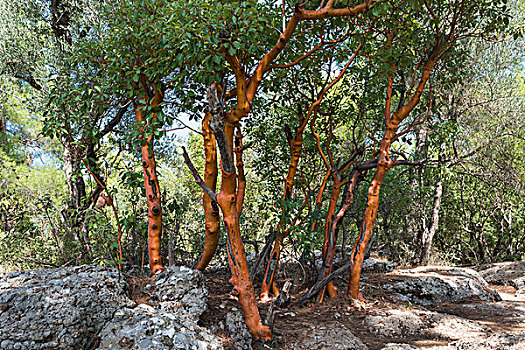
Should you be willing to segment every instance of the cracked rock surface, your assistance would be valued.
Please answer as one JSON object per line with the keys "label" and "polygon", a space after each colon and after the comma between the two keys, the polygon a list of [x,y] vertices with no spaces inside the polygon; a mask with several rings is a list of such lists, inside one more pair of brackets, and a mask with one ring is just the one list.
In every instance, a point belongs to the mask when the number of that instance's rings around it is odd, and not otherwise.
{"label": "cracked rock surface", "polygon": [[85,265],[76,267],[49,269],[7,274],[0,278],[0,349],[164,349],[222,350],[221,341],[204,328],[197,325],[198,318],[206,308],[207,291],[202,273],[183,267],[172,267],[154,277],[154,285],[151,295],[151,305],[138,304],[129,299],[127,282],[118,271],[101,266]]}
{"label": "cracked rock surface", "polygon": [[421,305],[428,305],[446,302],[456,302],[469,299],[474,299],[484,301],[500,301],[501,298],[498,293],[490,288],[488,284],[479,273],[474,270],[466,268],[456,268],[430,266],[404,270],[399,270],[392,274],[393,277],[399,277],[399,280],[382,286],[382,289],[393,292],[391,299],[398,301],[409,302]]}
{"label": "cracked rock surface", "polygon": [[101,266],[84,265],[76,267],[38,270],[19,273],[10,273],[0,277],[0,349],[81,349],[93,346],[101,329],[113,316],[117,309],[133,303],[127,296],[127,283],[118,272]]}
{"label": "cracked rock surface", "polygon": [[517,262],[505,262],[479,266],[476,269],[484,279],[493,284],[515,287],[517,295],[525,295],[525,262],[521,261]]}
{"label": "cracked rock surface", "polygon": [[114,317],[104,328],[100,334],[100,349],[133,349],[137,350],[160,349],[222,350],[222,342],[206,329],[197,325],[200,315],[206,310],[207,290],[202,274],[198,271],[183,267],[170,267],[154,276],[154,289],[151,295],[152,306],[143,304],[130,308],[121,308],[116,312]]}
{"label": "cracked rock surface", "polygon": [[232,339],[237,350],[252,350],[252,337],[249,332],[244,320],[243,314],[239,311],[235,309],[228,313],[225,320],[227,330],[228,334]]}

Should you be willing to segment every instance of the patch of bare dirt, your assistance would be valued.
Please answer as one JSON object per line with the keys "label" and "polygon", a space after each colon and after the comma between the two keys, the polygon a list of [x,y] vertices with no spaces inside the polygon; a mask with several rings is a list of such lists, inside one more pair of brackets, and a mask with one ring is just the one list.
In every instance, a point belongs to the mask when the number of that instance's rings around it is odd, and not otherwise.
{"label": "patch of bare dirt", "polygon": [[137,277],[129,275],[124,275],[129,287],[129,298],[137,304],[144,304],[151,305],[151,292],[154,287],[154,283],[152,278],[146,277]]}

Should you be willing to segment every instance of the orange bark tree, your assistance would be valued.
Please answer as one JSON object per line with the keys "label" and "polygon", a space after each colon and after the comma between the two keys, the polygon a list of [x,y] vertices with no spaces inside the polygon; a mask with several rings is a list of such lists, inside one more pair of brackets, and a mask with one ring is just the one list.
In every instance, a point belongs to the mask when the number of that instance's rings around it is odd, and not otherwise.
{"label": "orange bark tree", "polygon": [[[359,283],[365,251],[370,240],[377,215],[381,187],[389,169],[396,165],[411,164],[406,160],[399,160],[391,157],[392,145],[402,136],[410,132],[415,126],[424,122],[432,112],[432,90],[430,82],[433,73],[442,69],[455,69],[454,65],[459,65],[463,57],[461,42],[467,38],[478,37],[492,39],[508,22],[506,6],[504,2],[466,1],[445,1],[439,2],[419,1],[407,6],[390,2],[384,2],[374,9],[376,14],[382,17],[374,22],[372,31],[377,38],[371,51],[371,61],[379,68],[377,77],[386,80],[384,112],[384,128],[381,139],[373,153],[373,159],[369,164],[375,168],[372,180],[368,190],[367,203],[362,224],[350,257],[350,274],[348,290],[350,298],[360,298]],[[427,106],[419,106],[426,91]],[[372,134],[372,141],[377,142],[376,135]],[[407,55],[407,48],[411,51],[412,55]],[[411,77],[408,82],[405,76]]]}
{"label": "orange bark tree", "polygon": [[[239,28],[225,27],[219,31],[220,38],[214,38],[216,42],[210,50],[215,54],[217,66],[209,66],[209,77],[218,82],[227,81],[229,74],[233,76],[235,87],[228,92],[224,85],[212,84],[213,88],[209,88],[207,95],[212,121],[214,108],[225,110],[223,118],[215,118],[222,123],[215,122],[216,127],[210,126],[214,133],[221,155],[221,167],[222,181],[221,190],[217,196],[217,203],[222,212],[229,239],[228,244],[229,260],[233,276],[231,281],[234,285],[232,294],[238,297],[244,311],[246,322],[252,335],[257,338],[268,339],[272,336],[268,327],[262,324],[255,300],[254,290],[251,281],[243,245],[239,230],[238,216],[241,205],[237,208],[235,168],[233,162],[234,130],[240,127],[239,122],[249,115],[259,87],[268,71],[275,68],[274,62],[292,37],[301,22],[320,20],[331,17],[356,16],[366,11],[372,1],[368,1],[350,8],[334,8],[334,1],[328,1],[312,11],[296,5],[291,17],[274,45],[259,59],[250,54],[251,38],[235,32]],[[242,18],[244,14],[248,14],[257,5],[252,3],[252,9],[241,9],[240,14],[241,21],[233,20],[239,8],[233,11],[234,16],[222,12],[217,15],[224,19],[228,16],[234,21],[249,27],[255,20]],[[206,240],[202,261],[207,260],[216,248],[218,235]],[[307,52],[293,62],[299,62],[311,54]],[[232,98],[231,110],[226,111],[225,104]],[[220,91],[223,101],[213,96],[217,94],[210,90]],[[192,33],[198,38],[202,38],[202,32],[195,33],[193,28]],[[228,66],[220,66],[223,59]],[[198,180],[199,184],[204,185],[204,181]],[[270,42],[272,38],[268,36],[266,41]],[[245,32],[251,33],[248,27]],[[253,68],[249,71],[250,64]],[[197,11],[195,18],[199,16]]]}
{"label": "orange bark tree", "polygon": [[[407,118],[418,106],[437,63],[452,50],[458,39],[496,30],[501,17],[501,1],[492,2],[459,0],[438,2],[418,1],[395,2],[366,0],[345,5],[329,0],[314,4],[305,3],[290,7],[284,6],[284,15],[274,2],[247,1],[238,3],[189,1],[183,2],[128,0],[108,5],[113,8],[105,13],[106,31],[101,39],[88,42],[92,62],[102,66],[109,77],[103,87],[127,101],[136,101],[135,113],[139,132],[132,135],[141,145],[144,178],[148,207],[148,228],[150,265],[154,273],[162,269],[160,239],[162,228],[162,207],[153,146],[162,125],[171,123],[176,112],[189,112],[196,116],[207,108],[203,123],[206,162],[204,181],[186,156],[186,161],[199,185],[204,189],[203,202],[205,213],[205,248],[196,268],[203,271],[214,255],[219,237],[219,210],[228,236],[227,247],[233,287],[232,294],[240,301],[250,333],[255,337],[265,340],[271,338],[271,331],[261,320],[249,271],[239,225],[246,186],[242,157],[241,122],[249,118],[255,104],[258,91],[275,69],[291,67],[308,59],[319,50],[331,50],[340,41],[339,37],[326,39],[321,35],[318,43],[302,50],[291,51],[287,58],[281,55],[291,42],[313,42],[304,38],[337,28],[344,38],[352,33],[366,34],[367,40],[360,39],[360,45],[344,49],[346,66],[332,65],[341,71],[334,81],[323,88],[303,118],[295,136],[290,141],[292,154],[284,196],[285,200],[291,191],[301,149],[301,138],[309,119],[314,120],[323,96],[337,82],[353,60],[357,50],[367,58],[376,71],[374,92],[380,91],[381,75],[387,76],[384,135],[378,149],[373,152],[375,170],[361,232],[351,257],[350,295],[356,298],[364,251],[371,235],[377,212],[379,192],[386,173],[396,162],[390,155],[392,143],[419,121]],[[325,188],[330,176],[334,181],[325,230],[324,269],[320,275],[323,280],[330,274],[336,240],[337,224],[342,218],[334,213],[344,181],[340,175],[351,167],[350,161],[337,168],[330,155],[326,159],[320,146],[320,152],[328,169],[321,188]],[[279,253],[279,245],[287,231],[283,227],[264,279],[262,296],[267,298]],[[405,71],[412,66],[413,82],[406,87],[396,74]],[[391,114],[392,99],[397,99],[399,107]],[[351,202],[351,190],[345,193],[344,203]],[[358,175],[355,170],[350,178],[355,187]],[[319,191],[317,206],[321,205],[324,191]],[[221,188],[215,193],[220,168]],[[162,103],[169,98],[169,114]],[[221,156],[220,167],[217,163],[217,146]],[[398,85],[403,87],[398,95],[394,93]],[[283,23],[282,30],[276,28],[275,23]],[[282,58],[288,59],[284,64],[277,61]]]}

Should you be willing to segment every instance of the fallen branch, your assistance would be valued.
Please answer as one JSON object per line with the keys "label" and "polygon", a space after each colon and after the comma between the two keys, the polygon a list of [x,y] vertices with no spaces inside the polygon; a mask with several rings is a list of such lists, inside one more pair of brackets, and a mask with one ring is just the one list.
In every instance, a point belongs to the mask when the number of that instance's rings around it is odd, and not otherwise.
{"label": "fallen branch", "polygon": [[330,282],[344,273],[348,271],[348,270],[352,264],[350,261],[344,265],[336,270],[332,273],[320,281],[315,284],[310,290],[301,297],[297,303],[299,305],[304,305],[315,296],[316,296],[319,291]]}
{"label": "fallen branch", "polygon": [[287,303],[289,299],[289,292],[292,286],[292,282],[288,281],[284,285],[279,296],[273,299],[270,304],[265,321],[265,324],[270,327],[272,327],[274,322],[276,311]]}

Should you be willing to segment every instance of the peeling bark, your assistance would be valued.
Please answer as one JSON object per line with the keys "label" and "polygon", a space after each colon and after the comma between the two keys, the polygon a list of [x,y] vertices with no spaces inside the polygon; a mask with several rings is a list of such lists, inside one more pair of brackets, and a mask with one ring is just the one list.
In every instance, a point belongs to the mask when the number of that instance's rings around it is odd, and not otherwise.
{"label": "peeling bark", "polygon": [[[148,211],[148,242],[149,264],[153,275],[159,271],[166,269],[162,266],[161,255],[162,214],[161,195],[160,188],[156,171],[156,164],[153,146],[153,135],[151,135],[145,140],[145,144],[141,148],[143,164],[144,181],[146,192]],[[144,110],[147,106],[138,104],[135,109],[136,122],[145,122]],[[151,102],[151,107],[158,107],[163,99],[163,95],[161,91],[155,88],[155,94]],[[153,118],[157,117],[154,114]]]}

